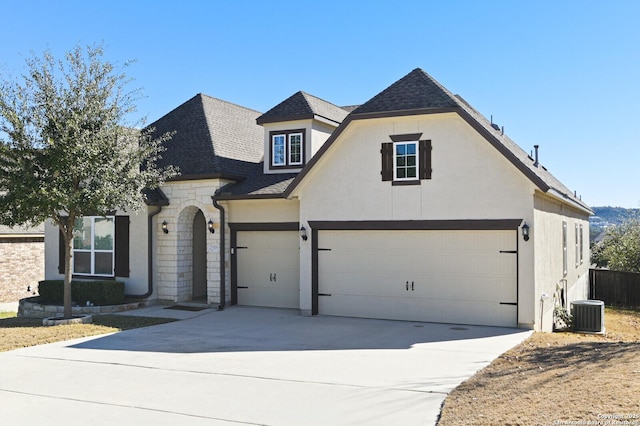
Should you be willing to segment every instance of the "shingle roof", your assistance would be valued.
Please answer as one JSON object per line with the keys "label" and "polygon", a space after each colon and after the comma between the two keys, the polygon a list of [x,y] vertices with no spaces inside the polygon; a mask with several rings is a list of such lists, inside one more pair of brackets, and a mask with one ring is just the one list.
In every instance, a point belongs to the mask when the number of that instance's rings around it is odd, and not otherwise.
{"label": "shingle roof", "polygon": [[321,118],[334,122],[337,125],[341,123],[347,115],[349,111],[316,97],[301,91],[299,91],[277,105],[257,118],[257,123],[261,124],[282,121]]}
{"label": "shingle roof", "polygon": [[30,227],[26,226],[20,227],[18,226],[14,227],[10,227],[5,225],[0,225],[0,236],[8,237],[15,236],[39,236],[44,235],[44,222],[36,226]]}
{"label": "shingle roof", "polygon": [[553,192],[567,201],[589,211],[589,207],[578,198],[543,166],[535,166],[532,158],[513,141],[501,132],[491,126],[490,122],[461,98],[453,94],[420,68],[417,68],[354,110],[341,124],[288,188],[284,195],[288,196],[323,154],[349,124],[351,120],[400,115],[445,112],[456,112],[489,141],[497,149],[544,192]]}
{"label": "shingle roof", "polygon": [[590,207],[579,198],[567,187],[554,176],[541,164],[535,165],[535,160],[514,141],[505,134],[492,126],[490,121],[472,107],[461,97],[456,95],[456,98],[460,100],[460,107],[476,121],[480,124],[485,131],[489,133],[505,147],[515,158],[524,169],[524,171],[536,177],[545,185],[550,189],[555,191],[557,195],[562,197],[586,209],[591,210]]}
{"label": "shingle roof", "polygon": [[154,190],[148,189],[143,190],[144,201],[147,205],[158,206],[164,206],[169,205],[169,201],[163,191],[159,188],[152,189]]}
{"label": "shingle roof", "polygon": [[428,108],[441,108],[454,107],[458,106],[456,100],[449,94],[447,90],[420,68],[417,68],[354,110],[351,114],[377,113],[404,110],[412,110]]}
{"label": "shingle roof", "polygon": [[263,162],[253,166],[245,179],[224,189],[220,195],[221,199],[270,197],[279,196],[284,192],[298,173],[288,173],[264,174],[263,169]]}
{"label": "shingle roof", "polygon": [[227,175],[241,175],[253,164],[261,162],[263,158],[263,130],[255,121],[260,114],[256,111],[201,94],[200,93],[150,125],[155,128],[155,134],[159,135],[168,132],[176,131],[172,139],[166,144],[167,150],[163,153],[158,165],[162,167],[169,165],[177,166],[181,174],[178,179],[200,176]]}

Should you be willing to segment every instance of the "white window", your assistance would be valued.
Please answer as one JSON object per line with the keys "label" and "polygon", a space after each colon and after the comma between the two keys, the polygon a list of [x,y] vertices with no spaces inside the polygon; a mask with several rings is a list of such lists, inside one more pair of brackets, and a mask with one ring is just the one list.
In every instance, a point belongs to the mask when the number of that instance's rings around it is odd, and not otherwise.
{"label": "white window", "polygon": [[393,158],[394,162],[394,180],[398,181],[407,180],[418,180],[418,155],[417,150],[418,141],[412,142],[398,142],[394,143],[394,154]]}
{"label": "white window", "polygon": [[580,238],[579,242],[580,248],[580,264],[582,264],[584,260],[584,250],[583,246],[584,242],[583,233],[584,233],[583,226],[584,225],[580,224]]}
{"label": "white window", "polygon": [[302,133],[295,133],[293,134],[289,134],[288,148],[289,156],[289,165],[302,165]]}
{"label": "white window", "polygon": [[579,261],[580,253],[580,246],[579,241],[580,243],[579,232],[579,226],[576,222],[575,227],[575,266],[577,269],[580,263]]}
{"label": "white window", "polygon": [[271,144],[271,154],[270,168],[275,169],[288,169],[286,168],[298,169],[304,165],[305,159],[304,153],[305,151],[305,129],[297,129],[293,130],[287,130],[274,132],[270,132]]}
{"label": "white window", "polygon": [[286,165],[286,139],[284,134],[279,134],[277,135],[273,135],[272,140],[272,165],[277,166],[281,166]]}
{"label": "white window", "polygon": [[568,269],[567,250],[567,222],[563,220],[562,225],[562,236],[563,258],[563,276],[567,276]]}
{"label": "white window", "polygon": [[115,235],[114,216],[103,217],[101,216],[76,218],[73,234],[73,275],[80,275],[103,276],[114,276],[114,261],[115,248],[114,239]]}

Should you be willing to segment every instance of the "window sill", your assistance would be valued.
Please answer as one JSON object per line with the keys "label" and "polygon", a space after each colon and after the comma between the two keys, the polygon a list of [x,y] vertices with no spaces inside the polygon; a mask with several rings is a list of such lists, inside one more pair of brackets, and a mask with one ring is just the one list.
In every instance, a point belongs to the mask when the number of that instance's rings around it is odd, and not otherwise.
{"label": "window sill", "polygon": [[301,169],[304,167],[304,163],[299,165],[270,165],[269,169],[270,171],[275,170],[296,170]]}
{"label": "window sill", "polygon": [[406,186],[417,185],[421,185],[421,181],[419,180],[408,180],[404,181],[392,181],[392,186]]}
{"label": "window sill", "polygon": [[83,275],[73,274],[71,279],[86,280],[116,280],[116,276],[111,276],[91,275]]}

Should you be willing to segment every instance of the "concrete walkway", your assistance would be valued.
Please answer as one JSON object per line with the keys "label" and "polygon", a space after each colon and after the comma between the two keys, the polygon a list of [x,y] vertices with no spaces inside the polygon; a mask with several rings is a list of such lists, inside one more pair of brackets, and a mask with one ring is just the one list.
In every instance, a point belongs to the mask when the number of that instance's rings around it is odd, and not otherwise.
{"label": "concrete walkway", "polygon": [[160,316],[172,315],[185,319],[168,324],[0,353],[0,417],[6,424],[179,425],[253,424],[280,425],[434,425],[447,393],[499,355],[527,338],[531,332],[511,329],[328,317],[302,317],[296,311],[241,307],[233,307],[223,311],[206,310],[197,312],[168,310],[156,306],[125,314]]}
{"label": "concrete walkway", "polygon": [[7,302],[3,303],[0,303],[0,312],[17,312],[18,310],[18,302]]}

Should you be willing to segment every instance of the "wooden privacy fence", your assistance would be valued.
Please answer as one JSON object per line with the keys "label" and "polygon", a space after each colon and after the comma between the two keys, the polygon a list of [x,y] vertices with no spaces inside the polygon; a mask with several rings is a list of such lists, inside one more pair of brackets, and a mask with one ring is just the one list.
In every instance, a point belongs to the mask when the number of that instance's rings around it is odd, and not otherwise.
{"label": "wooden privacy fence", "polygon": [[589,274],[589,282],[590,286],[589,297],[590,299],[603,301],[607,306],[626,307],[640,307],[640,273],[635,273],[614,271],[599,269],[590,269]]}

